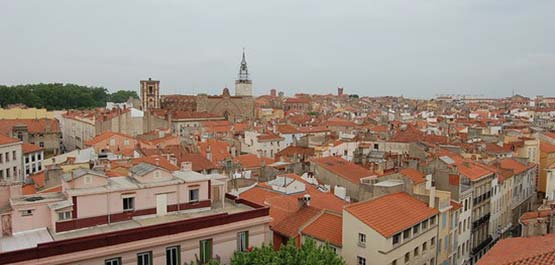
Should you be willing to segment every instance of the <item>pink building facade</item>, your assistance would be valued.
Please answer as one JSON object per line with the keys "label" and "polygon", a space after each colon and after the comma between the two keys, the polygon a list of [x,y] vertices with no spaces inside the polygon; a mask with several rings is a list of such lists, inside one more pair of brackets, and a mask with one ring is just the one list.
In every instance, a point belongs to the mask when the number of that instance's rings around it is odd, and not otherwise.
{"label": "pink building facade", "polygon": [[[10,198],[10,210],[2,212],[2,237],[0,241],[0,264],[64,264],[68,263],[89,264],[165,264],[166,257],[180,262],[203,261],[213,257],[227,264],[234,252],[269,242],[269,223],[271,219],[267,208],[237,199],[213,198],[212,193],[216,189],[218,194],[224,194],[226,189],[225,183],[220,176],[205,175],[191,171],[191,164],[184,164],[181,170],[172,172],[150,164],[142,163],[131,168],[127,177],[109,177],[98,171],[83,169],[78,169],[62,177],[62,192]],[[29,238],[37,239],[29,243]]]}

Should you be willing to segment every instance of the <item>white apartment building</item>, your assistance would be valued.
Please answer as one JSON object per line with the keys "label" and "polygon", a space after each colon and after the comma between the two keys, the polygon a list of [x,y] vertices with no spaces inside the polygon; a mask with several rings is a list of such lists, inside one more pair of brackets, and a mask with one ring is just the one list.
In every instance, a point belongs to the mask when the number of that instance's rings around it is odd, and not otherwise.
{"label": "white apartment building", "polygon": [[11,182],[18,182],[22,181],[22,172],[21,168],[23,164],[21,160],[22,156],[22,142],[17,139],[13,138],[0,134],[0,182],[4,183]]}

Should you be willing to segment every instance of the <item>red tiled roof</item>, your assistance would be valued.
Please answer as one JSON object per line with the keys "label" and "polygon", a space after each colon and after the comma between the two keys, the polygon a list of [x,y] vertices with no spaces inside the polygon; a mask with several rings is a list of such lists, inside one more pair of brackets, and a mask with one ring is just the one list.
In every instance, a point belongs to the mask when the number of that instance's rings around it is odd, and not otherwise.
{"label": "red tiled roof", "polygon": [[341,177],[354,183],[360,183],[361,178],[367,177],[375,175],[374,172],[346,160],[340,157],[330,156],[331,157],[326,157],[315,159],[312,161],[317,164],[323,168]]}
{"label": "red tiled roof", "polygon": [[257,136],[258,141],[259,140],[266,141],[276,140],[281,141],[279,140],[284,140],[284,138],[278,135],[271,133],[264,133],[266,134],[261,134]]}
{"label": "red tiled roof", "polygon": [[121,133],[110,131],[106,131],[99,135],[85,142],[84,144],[88,146],[92,146],[101,142],[108,139],[113,136],[119,136],[130,139],[135,139],[135,138],[129,135]]}
{"label": "red tiled roof", "polygon": [[302,207],[297,211],[284,219],[272,227],[272,230],[288,237],[293,237],[297,236],[301,227],[306,224],[306,223],[320,214],[321,210],[316,208],[310,207]]}
{"label": "red tiled roof", "polygon": [[6,135],[0,133],[0,145],[15,143],[19,142],[19,139],[13,138]]}
{"label": "red tiled roof", "polygon": [[512,170],[514,174],[519,174],[529,169],[534,166],[533,164],[525,165],[514,159],[510,158],[504,158],[506,159],[501,159],[499,162],[499,166],[503,169],[505,169]]}
{"label": "red tiled roof", "polygon": [[526,238],[519,237],[503,239],[497,243],[478,261],[477,265],[550,265],[555,264],[555,234],[549,234],[544,236],[524,237]]}
{"label": "red tiled roof", "polygon": [[25,143],[25,141],[22,145],[22,148],[23,154],[27,154],[40,151],[44,149],[43,148],[39,146],[33,144]]}
{"label": "red tiled roof", "polygon": [[385,237],[388,238],[399,232],[411,227],[416,224],[439,213],[437,209],[428,207],[427,204],[403,192],[399,192],[383,196],[379,198],[367,201],[357,203],[346,206],[345,210],[364,223]]}
{"label": "red tiled roof", "polygon": [[280,125],[276,125],[276,128],[279,133],[284,134],[294,134],[299,132],[297,128],[295,126],[288,124],[278,124]]}
{"label": "red tiled roof", "polygon": [[299,103],[304,104],[309,104],[310,102],[310,100],[309,99],[301,98],[287,98],[285,101],[286,104],[295,104]]}
{"label": "red tiled roof", "polygon": [[333,118],[326,121],[321,124],[323,126],[330,127],[355,127],[356,125],[354,122],[338,118]]}
{"label": "red tiled roof", "polygon": [[[46,119],[0,119],[0,133],[6,134],[10,134],[14,126],[19,125],[26,125],[29,133],[38,133],[53,132],[57,132],[55,133],[61,132],[58,120],[54,119]],[[47,130],[48,126],[51,129]]]}
{"label": "red tiled roof", "polygon": [[541,152],[550,153],[554,153],[555,151],[555,146],[554,144],[550,144],[546,142],[542,141],[540,143],[540,148]]}
{"label": "red tiled roof", "polygon": [[272,227],[276,224],[280,222],[288,216],[298,210],[298,206],[299,207],[297,198],[283,194],[257,186],[239,194],[239,197],[252,202],[262,205],[266,205],[270,207],[270,215],[272,218],[270,225]]}
{"label": "red tiled roof", "polygon": [[212,157],[211,161],[214,163],[218,163],[225,160],[227,158],[232,156],[228,150],[230,148],[230,144],[224,141],[222,141],[215,139],[208,139],[204,142],[199,142],[198,144],[200,151],[201,154],[205,157],[206,157],[207,151],[209,148]]}
{"label": "red tiled roof", "polygon": [[168,160],[164,157],[159,155],[154,155],[150,156],[147,156],[133,159],[131,162],[133,165],[137,165],[141,163],[145,163],[160,167],[165,169],[169,171],[175,171],[180,170],[178,166],[174,165]]}
{"label": "red tiled roof", "polygon": [[302,230],[302,234],[310,236],[321,241],[328,242],[333,245],[341,247],[342,245],[342,217],[339,215],[327,212],[325,212]]}
{"label": "red tiled roof", "polygon": [[234,160],[240,163],[242,167],[246,169],[253,168],[258,168],[262,166],[262,162],[263,162],[267,165],[271,164],[275,162],[274,160],[270,158],[264,157],[259,158],[257,155],[251,154],[246,154],[244,155],[240,155],[235,157]]}
{"label": "red tiled roof", "polygon": [[22,190],[22,195],[29,195],[34,194],[36,193],[36,189],[34,185],[30,184],[25,184],[27,185],[23,185]]}
{"label": "red tiled roof", "polygon": [[415,169],[411,168],[403,168],[405,169],[401,169],[399,172],[409,178],[416,184],[423,183],[426,181],[425,178],[425,174]]}

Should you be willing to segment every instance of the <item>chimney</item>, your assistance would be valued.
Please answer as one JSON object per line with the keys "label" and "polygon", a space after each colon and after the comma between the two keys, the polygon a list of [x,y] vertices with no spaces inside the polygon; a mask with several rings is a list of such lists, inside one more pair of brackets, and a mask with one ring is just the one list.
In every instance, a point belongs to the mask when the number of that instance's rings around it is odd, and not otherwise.
{"label": "chimney", "polygon": [[160,166],[160,159],[161,158],[157,157],[156,156],[155,161],[156,166]]}
{"label": "chimney", "polygon": [[430,191],[429,194],[429,205],[427,205],[431,208],[435,208],[435,196],[436,192],[435,187],[431,187],[429,191]]}
{"label": "chimney", "polygon": [[206,159],[210,161],[212,161],[212,155],[210,145],[208,145],[206,151]]}
{"label": "chimney", "polygon": [[188,161],[186,161],[181,163],[181,171],[185,172],[192,171],[192,162]]}

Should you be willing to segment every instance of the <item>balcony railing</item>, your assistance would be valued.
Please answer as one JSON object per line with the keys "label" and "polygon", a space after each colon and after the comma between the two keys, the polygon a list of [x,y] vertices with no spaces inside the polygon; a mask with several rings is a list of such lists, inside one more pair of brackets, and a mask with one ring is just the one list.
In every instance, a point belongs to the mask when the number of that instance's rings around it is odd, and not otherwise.
{"label": "balcony railing", "polygon": [[486,224],[489,222],[490,217],[490,213],[489,213],[485,215],[476,220],[472,223],[472,230],[474,230],[478,229],[481,225]]}
{"label": "balcony railing", "polygon": [[478,253],[489,245],[493,240],[492,236],[488,236],[488,238],[482,242],[477,246],[472,249],[471,254],[474,255]]}

